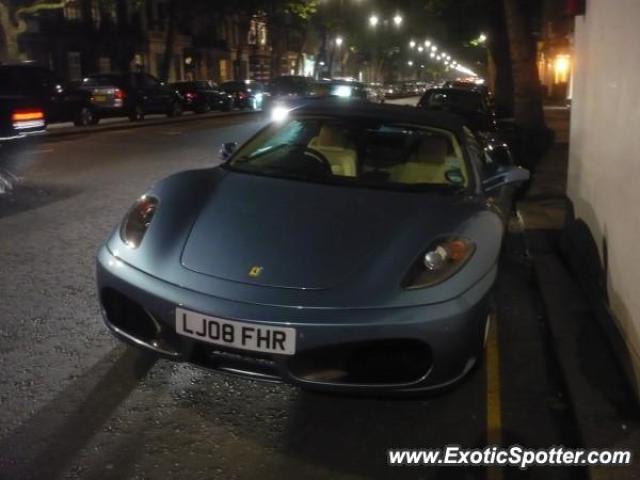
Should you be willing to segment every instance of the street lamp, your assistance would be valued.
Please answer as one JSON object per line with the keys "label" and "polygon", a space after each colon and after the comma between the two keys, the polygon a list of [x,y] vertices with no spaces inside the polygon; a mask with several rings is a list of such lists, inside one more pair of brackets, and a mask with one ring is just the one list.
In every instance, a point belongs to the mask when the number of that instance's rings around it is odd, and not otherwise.
{"label": "street lamp", "polygon": [[431,51],[434,52],[436,52],[438,50],[437,46],[433,45],[431,47]]}
{"label": "street lamp", "polygon": [[424,47],[429,47],[431,46],[431,42],[429,40],[425,40],[424,45],[426,46]]}
{"label": "street lamp", "polygon": [[486,34],[482,33],[481,33],[477,39],[479,43],[483,43],[486,42],[487,38]]}
{"label": "street lamp", "polygon": [[424,50],[422,46],[420,46],[419,45],[418,50],[421,54],[423,51]]}
{"label": "street lamp", "polygon": [[413,40],[412,39],[409,43],[410,48],[412,48],[412,49],[416,46],[416,42]]}
{"label": "street lamp", "polygon": [[379,21],[379,17],[377,15],[373,14],[369,17],[369,22],[370,26],[374,27],[374,28],[378,25]]}
{"label": "street lamp", "polygon": [[407,63],[407,65],[411,67],[412,65],[413,67],[413,61],[409,60]]}
{"label": "street lamp", "polygon": [[341,46],[343,42],[343,38],[341,36],[337,36],[335,40],[336,46],[340,47]]}
{"label": "street lamp", "polygon": [[430,54],[430,58],[435,58],[435,56],[436,56],[434,52],[432,51]]}
{"label": "street lamp", "polygon": [[399,27],[403,20],[402,16],[398,14],[397,14],[393,17],[393,21],[396,27]]}

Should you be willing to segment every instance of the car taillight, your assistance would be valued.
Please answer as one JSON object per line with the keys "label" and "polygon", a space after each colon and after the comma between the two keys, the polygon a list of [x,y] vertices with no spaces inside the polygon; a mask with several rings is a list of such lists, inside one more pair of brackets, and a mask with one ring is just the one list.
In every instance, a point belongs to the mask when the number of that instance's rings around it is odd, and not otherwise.
{"label": "car taillight", "polygon": [[187,92],[186,91],[185,96],[188,100],[193,100],[191,99],[197,98],[198,94],[195,92]]}
{"label": "car taillight", "polygon": [[126,96],[125,92],[119,88],[116,88],[114,92],[114,98],[120,100],[124,100]]}
{"label": "car taillight", "polygon": [[18,109],[13,112],[11,117],[14,128],[19,129],[37,128],[38,127],[44,126],[44,114],[42,110],[38,109]]}

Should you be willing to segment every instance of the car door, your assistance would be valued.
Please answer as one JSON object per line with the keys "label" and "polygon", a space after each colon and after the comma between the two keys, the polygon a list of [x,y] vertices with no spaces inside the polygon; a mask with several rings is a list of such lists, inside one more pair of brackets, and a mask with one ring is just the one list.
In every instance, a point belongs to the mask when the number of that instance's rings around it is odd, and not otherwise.
{"label": "car door", "polygon": [[[500,165],[487,151],[481,147],[472,131],[464,126],[464,132],[469,153],[474,163],[479,166],[482,181],[492,177],[499,173],[504,166]],[[510,214],[512,203],[512,192],[510,187],[501,187],[487,193],[487,200],[490,208],[498,214],[506,224]]]}
{"label": "car door", "polygon": [[151,75],[147,74],[146,73],[147,81],[153,90],[158,107],[158,111],[165,112],[170,111],[175,98],[175,91],[170,86]]}
{"label": "car door", "polygon": [[162,111],[166,110],[165,101],[160,90],[160,82],[154,77],[144,73],[135,74],[135,79],[137,84],[137,88],[140,93],[140,95],[145,113]]}

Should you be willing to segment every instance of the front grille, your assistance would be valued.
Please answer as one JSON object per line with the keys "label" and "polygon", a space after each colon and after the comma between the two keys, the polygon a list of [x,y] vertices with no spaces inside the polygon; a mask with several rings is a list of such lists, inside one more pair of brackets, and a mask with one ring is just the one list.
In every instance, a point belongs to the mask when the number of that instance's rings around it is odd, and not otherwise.
{"label": "front grille", "polygon": [[212,348],[210,346],[197,344],[191,353],[189,361],[194,364],[204,368],[218,370],[238,375],[247,376],[258,380],[277,381],[281,381],[277,371],[276,363],[271,356],[257,353],[249,355],[240,351]]}

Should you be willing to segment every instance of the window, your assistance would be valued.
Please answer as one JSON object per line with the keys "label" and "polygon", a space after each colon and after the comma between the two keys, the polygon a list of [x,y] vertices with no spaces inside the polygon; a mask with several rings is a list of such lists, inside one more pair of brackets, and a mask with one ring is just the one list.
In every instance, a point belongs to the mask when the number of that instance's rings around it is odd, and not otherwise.
{"label": "window", "polygon": [[274,122],[240,150],[234,157],[230,168],[249,173],[323,183],[404,190],[417,190],[439,188],[463,188],[469,185],[469,170],[460,145],[455,135],[451,132],[438,128],[381,122],[374,119],[349,119],[325,117],[304,117],[282,122]]}
{"label": "window", "polygon": [[111,61],[109,57],[100,57],[99,60],[99,72],[102,73],[110,73],[111,71]]}
{"label": "window", "polygon": [[81,56],[80,52],[67,52],[67,58],[69,78],[72,80],[78,80],[82,78],[81,60]]}
{"label": "window", "polygon": [[78,0],[70,0],[65,6],[63,12],[65,19],[71,21],[78,21],[82,19],[82,14],[80,5]]}
{"label": "window", "polygon": [[158,86],[159,82],[156,78],[146,74],[141,74],[139,79],[140,85],[144,88],[154,88]]}
{"label": "window", "polygon": [[101,11],[100,7],[99,0],[92,0],[91,5],[91,14],[92,22],[97,26],[95,27],[99,27],[101,22]]}

